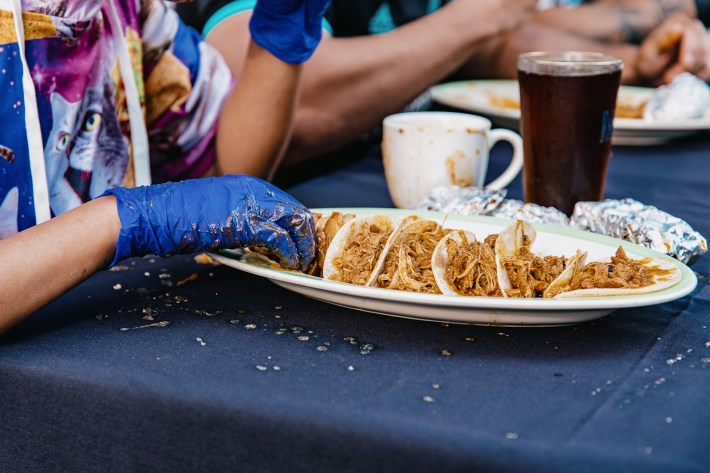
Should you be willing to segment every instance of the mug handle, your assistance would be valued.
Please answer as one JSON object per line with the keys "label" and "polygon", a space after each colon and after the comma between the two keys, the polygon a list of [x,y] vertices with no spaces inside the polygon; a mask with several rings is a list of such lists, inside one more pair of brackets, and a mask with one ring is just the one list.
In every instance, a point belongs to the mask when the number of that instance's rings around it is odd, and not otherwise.
{"label": "mug handle", "polygon": [[515,132],[505,129],[494,129],[489,132],[489,150],[500,140],[508,141],[513,147],[513,156],[510,164],[506,170],[496,179],[485,187],[494,190],[498,190],[508,185],[520,172],[523,166],[523,145],[521,136]]}

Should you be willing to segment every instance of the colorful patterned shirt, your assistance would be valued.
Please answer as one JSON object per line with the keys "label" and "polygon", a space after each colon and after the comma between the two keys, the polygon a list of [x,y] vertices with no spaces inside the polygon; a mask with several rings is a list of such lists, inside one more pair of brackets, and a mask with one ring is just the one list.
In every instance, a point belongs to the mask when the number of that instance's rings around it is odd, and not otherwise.
{"label": "colorful patterned shirt", "polygon": [[214,136],[221,106],[232,86],[232,74],[217,52],[203,42],[199,34],[182,23],[171,6],[161,0],[0,0],[0,181],[0,239],[57,215],[101,194],[107,188],[202,176],[213,165],[215,156]]}

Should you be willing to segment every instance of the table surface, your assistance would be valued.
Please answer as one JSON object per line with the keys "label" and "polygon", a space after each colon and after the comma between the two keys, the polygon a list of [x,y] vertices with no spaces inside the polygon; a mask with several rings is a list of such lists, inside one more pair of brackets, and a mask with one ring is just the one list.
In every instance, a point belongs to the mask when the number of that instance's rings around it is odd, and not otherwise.
{"label": "table surface", "polygon": [[[198,264],[191,255],[163,259],[151,257],[126,261],[114,270],[98,273],[0,340],[0,472],[76,471],[349,471],[710,472],[710,413],[705,396],[710,386],[710,256],[693,265],[700,281],[692,296],[659,306],[621,310],[595,322],[559,328],[511,328],[450,325],[393,318],[333,306],[289,292],[265,280],[228,267]],[[681,217],[706,236],[710,233],[710,135],[665,146],[614,149],[607,185],[609,198],[632,197]],[[363,159],[286,189],[310,207],[391,207],[377,152]],[[494,151],[491,176],[505,167],[506,144]],[[510,187],[509,197],[521,197],[519,178]]]}

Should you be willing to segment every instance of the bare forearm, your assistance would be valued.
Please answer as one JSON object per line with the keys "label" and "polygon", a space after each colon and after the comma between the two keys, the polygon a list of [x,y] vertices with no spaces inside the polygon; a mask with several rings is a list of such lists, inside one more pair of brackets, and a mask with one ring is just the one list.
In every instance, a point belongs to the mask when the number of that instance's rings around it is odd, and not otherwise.
{"label": "bare forearm", "polygon": [[0,334],[99,270],[106,267],[112,260],[120,228],[121,227],[114,197],[102,197],[47,222],[19,233],[0,242]]}
{"label": "bare forearm", "polygon": [[236,86],[223,108],[217,133],[217,171],[222,174],[248,174],[261,177],[269,177],[283,151],[288,139],[298,95],[298,87],[302,66],[284,63],[251,41],[248,49],[246,61]]}
{"label": "bare forearm", "polygon": [[492,77],[513,79],[517,77],[517,58],[519,54],[530,51],[563,49],[602,52],[620,57],[624,60],[624,68],[621,82],[628,83],[633,83],[637,80],[636,65],[638,53],[638,47],[625,44],[610,44],[579,36],[532,22],[529,22],[501,41],[490,41],[485,48],[481,48],[476,56],[462,69],[462,73],[469,77]]}
{"label": "bare forearm", "polygon": [[384,35],[350,38],[325,39],[304,70],[301,104],[298,109],[293,138],[286,159],[295,162],[332,150],[368,131],[386,116],[400,110],[418,95],[457,69],[466,61],[477,42],[489,36],[487,30],[474,25],[464,28],[453,27],[447,11],[443,10]]}
{"label": "bare forearm", "polygon": [[696,8],[693,0],[597,0],[574,9],[556,8],[539,12],[534,17],[534,21],[580,36],[604,42],[624,43],[629,42],[637,44],[641,42],[650,31],[671,15],[677,12],[683,12],[693,18],[696,14]]}

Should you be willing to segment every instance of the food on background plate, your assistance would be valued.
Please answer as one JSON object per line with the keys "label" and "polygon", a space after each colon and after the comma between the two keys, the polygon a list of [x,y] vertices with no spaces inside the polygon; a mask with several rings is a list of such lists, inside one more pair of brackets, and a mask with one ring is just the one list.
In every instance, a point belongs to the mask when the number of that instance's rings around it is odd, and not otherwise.
{"label": "food on background plate", "polygon": [[[619,94],[616,105],[615,114],[615,118],[643,119],[645,109],[648,104],[650,99],[647,97],[641,98],[633,96]],[[494,91],[487,91],[486,94],[490,105],[496,107],[503,109],[520,110],[520,101],[516,98],[511,97]]]}
{"label": "food on background plate", "polygon": [[623,96],[620,95],[617,100],[615,115],[616,118],[643,119],[645,110],[649,102],[649,98],[644,98],[640,99],[635,97]]}
{"label": "food on background plate", "polygon": [[520,103],[519,99],[504,95],[499,94],[493,91],[487,91],[486,94],[488,98],[490,105],[493,106],[505,109],[509,109],[520,110]]}

